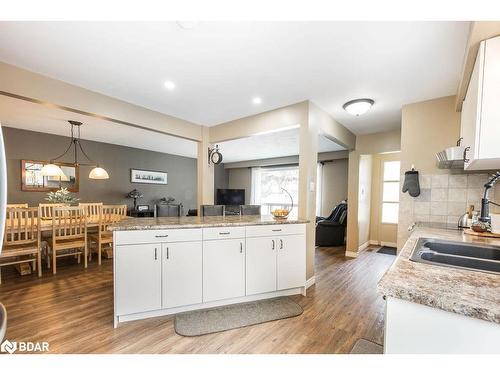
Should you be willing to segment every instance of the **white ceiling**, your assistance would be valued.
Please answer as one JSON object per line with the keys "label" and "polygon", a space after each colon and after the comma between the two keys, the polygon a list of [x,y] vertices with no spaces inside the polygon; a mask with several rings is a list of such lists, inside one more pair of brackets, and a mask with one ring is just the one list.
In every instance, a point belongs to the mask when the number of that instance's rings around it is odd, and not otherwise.
{"label": "white ceiling", "polygon": [[[223,162],[226,163],[277,157],[294,156],[299,154],[299,129],[295,128],[286,130],[244,138],[219,143],[218,145],[223,156]],[[325,152],[346,150],[345,148],[333,142],[321,134],[318,140],[318,152]]]}
{"label": "white ceiling", "polygon": [[[204,125],[212,125],[304,100],[311,100],[327,111],[337,120],[358,134],[389,130],[400,126],[400,109],[403,104],[454,94],[458,84],[469,26],[469,22],[201,22],[193,29],[184,29],[174,22],[0,22],[0,60],[130,102]],[[368,96],[376,101],[373,109],[363,116],[355,119],[340,107],[345,101]],[[167,91],[162,84],[166,79],[176,83],[174,91]],[[256,96],[262,97],[262,105],[253,105],[251,99]]]}
{"label": "white ceiling", "polygon": [[[84,123],[81,129],[81,135],[82,139],[114,144],[165,153],[195,158],[197,154],[197,146],[196,142],[120,124],[92,117],[72,113],[56,108],[51,108],[41,105],[0,95],[0,123],[4,126],[64,136],[70,136],[70,127],[66,120],[76,120]],[[55,156],[65,150],[54,150]]]}

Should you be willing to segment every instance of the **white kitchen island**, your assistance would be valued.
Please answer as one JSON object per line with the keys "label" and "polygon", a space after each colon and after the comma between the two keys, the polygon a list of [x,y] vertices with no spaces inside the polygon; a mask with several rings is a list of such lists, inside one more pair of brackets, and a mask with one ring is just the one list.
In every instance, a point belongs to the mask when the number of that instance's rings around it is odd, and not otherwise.
{"label": "white kitchen island", "polygon": [[141,218],[127,219],[113,226],[114,259],[114,326],[121,322],[177,313],[192,310],[295,294],[306,294],[306,245],[305,236],[307,220],[294,220],[276,221],[272,217],[250,216],[222,217],[189,217]]}

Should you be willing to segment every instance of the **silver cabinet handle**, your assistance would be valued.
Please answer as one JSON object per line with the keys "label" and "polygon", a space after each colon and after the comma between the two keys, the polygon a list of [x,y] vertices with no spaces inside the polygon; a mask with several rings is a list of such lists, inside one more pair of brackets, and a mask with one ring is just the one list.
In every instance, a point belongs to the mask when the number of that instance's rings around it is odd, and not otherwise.
{"label": "silver cabinet handle", "polygon": [[275,250],[275,240],[272,240],[272,250]]}
{"label": "silver cabinet handle", "polygon": [[240,253],[244,252],[243,251],[243,245],[241,241],[240,243]]}
{"label": "silver cabinet handle", "polygon": [[280,232],[283,230],[281,229],[272,229],[273,232]]}
{"label": "silver cabinet handle", "polygon": [[219,232],[219,235],[228,235],[231,233],[229,232]]}
{"label": "silver cabinet handle", "polygon": [[168,237],[168,234],[164,235],[155,235],[156,238],[164,238]]}
{"label": "silver cabinet handle", "polygon": [[157,260],[157,248],[155,248],[154,257],[155,260]]}
{"label": "silver cabinet handle", "polygon": [[168,260],[169,258],[169,249],[167,246],[166,251],[167,249],[167,253],[166,256]]}
{"label": "silver cabinet handle", "polygon": [[468,147],[465,148],[463,153],[463,157],[464,163],[468,163],[470,161],[467,157],[467,153],[470,149],[469,145]]}
{"label": "silver cabinet handle", "polygon": [[280,249],[283,249],[283,241],[284,240],[280,239]]}

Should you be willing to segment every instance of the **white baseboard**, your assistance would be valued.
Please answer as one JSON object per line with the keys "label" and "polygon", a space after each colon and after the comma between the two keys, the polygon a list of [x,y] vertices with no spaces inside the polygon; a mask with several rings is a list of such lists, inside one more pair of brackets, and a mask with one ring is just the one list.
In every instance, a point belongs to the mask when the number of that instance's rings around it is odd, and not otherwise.
{"label": "white baseboard", "polygon": [[306,286],[305,284],[306,289],[307,289],[315,284],[315,276],[313,276],[306,281]]}
{"label": "white baseboard", "polygon": [[350,251],[346,251],[345,254],[346,257],[355,258],[359,257],[358,256],[358,252]]}
{"label": "white baseboard", "polygon": [[397,243],[392,242],[388,242],[382,241],[380,243],[381,246],[396,247],[397,247]]}
{"label": "white baseboard", "polygon": [[370,242],[368,241],[358,247],[358,252],[360,252],[366,249],[370,244]]}
{"label": "white baseboard", "polygon": [[380,245],[379,241],[377,240],[369,240],[369,244],[372,245]]}

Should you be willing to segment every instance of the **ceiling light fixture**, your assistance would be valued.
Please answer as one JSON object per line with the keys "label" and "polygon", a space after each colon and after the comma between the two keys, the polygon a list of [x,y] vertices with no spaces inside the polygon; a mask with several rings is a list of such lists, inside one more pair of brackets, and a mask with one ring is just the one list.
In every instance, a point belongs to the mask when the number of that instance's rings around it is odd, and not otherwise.
{"label": "ceiling light fixture", "polygon": [[373,106],[375,100],[364,98],[363,99],[359,99],[353,100],[347,102],[343,105],[343,109],[345,110],[352,115],[357,116],[363,115],[365,113]]}
{"label": "ceiling light fixture", "polygon": [[262,103],[262,99],[259,97],[254,97],[252,100],[253,104],[256,104],[257,105]]}
{"label": "ceiling light fixture", "polygon": [[[94,167],[89,174],[89,179],[109,179],[109,176],[106,170],[102,168],[89,157],[85,152],[81,144],[80,129],[82,123],[77,121],[69,121],[69,122],[71,126],[71,139],[69,145],[63,154],[53,159],[41,169],[42,176],[57,177],[64,178],[65,176],[62,170],[58,165],[54,164],[55,161],[63,157],[73,148],[74,156],[74,166],[89,166]],[[82,151],[81,152],[90,163],[80,163],[78,160],[78,150]],[[75,135],[75,127],[78,129]]]}
{"label": "ceiling light fixture", "polygon": [[164,85],[166,89],[171,90],[175,89],[176,86],[174,82],[168,80],[164,82]]}

